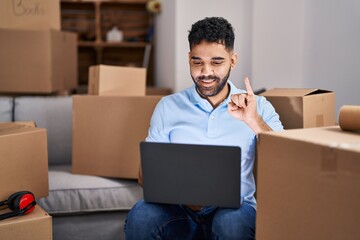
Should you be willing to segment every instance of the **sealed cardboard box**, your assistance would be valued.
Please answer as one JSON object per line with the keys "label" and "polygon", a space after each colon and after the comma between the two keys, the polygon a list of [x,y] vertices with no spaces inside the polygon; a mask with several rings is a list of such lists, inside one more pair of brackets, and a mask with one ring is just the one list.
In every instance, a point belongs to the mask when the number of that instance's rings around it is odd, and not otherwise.
{"label": "sealed cardboard box", "polygon": [[359,226],[360,218],[360,133],[342,131],[338,126],[332,127],[299,129],[273,133],[260,133],[258,143],[257,199],[256,240],[298,240],[313,240],[324,239],[328,240],[347,239],[360,239],[360,230]]}
{"label": "sealed cardboard box", "polygon": [[[26,240],[30,239],[43,240],[52,240],[52,217],[48,214],[38,205],[36,205],[34,210],[28,214],[21,216],[19,216],[0,221],[0,240]],[[1,214],[8,212],[8,210],[1,210],[0,213]]]}
{"label": "sealed cardboard box", "polygon": [[135,179],[138,177],[138,172],[140,164],[140,154],[139,143],[145,139],[147,135],[151,117],[154,109],[161,97],[159,96],[145,96],[141,97],[137,96],[83,96],[79,95],[73,97],[73,128],[72,169],[73,173],[112,177]]}
{"label": "sealed cardboard box", "polygon": [[0,29],[0,92],[5,93],[49,93],[77,88],[77,39],[76,34],[54,30],[20,30]]}
{"label": "sealed cardboard box", "polygon": [[36,198],[44,197],[48,195],[49,186],[48,181],[47,134],[45,129],[37,128],[28,124],[8,123],[0,123],[0,157],[1,161],[0,174],[1,178],[0,185],[0,201],[4,201],[12,194],[19,191],[31,191]]}
{"label": "sealed cardboard box", "polygon": [[266,91],[260,95],[264,96],[273,105],[280,117],[280,119],[285,129],[320,127],[331,126],[335,125],[335,96],[334,92],[318,89],[296,89],[277,88]]}
{"label": "sealed cardboard box", "polygon": [[21,29],[30,29],[34,30],[47,29],[51,29],[60,30],[60,0],[2,0],[0,2],[0,28]]}
{"label": "sealed cardboard box", "polygon": [[109,96],[145,96],[146,90],[146,68],[128,67],[116,66],[96,65],[98,66],[91,66],[89,69],[89,77],[88,92],[90,95]]}

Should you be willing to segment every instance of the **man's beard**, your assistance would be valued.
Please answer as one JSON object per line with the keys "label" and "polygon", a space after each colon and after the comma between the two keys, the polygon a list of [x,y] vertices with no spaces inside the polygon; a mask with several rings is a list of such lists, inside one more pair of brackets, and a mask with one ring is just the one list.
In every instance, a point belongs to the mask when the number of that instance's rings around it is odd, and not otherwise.
{"label": "man's beard", "polygon": [[[207,76],[203,76],[203,75],[196,78],[195,78],[191,75],[192,78],[196,86],[197,91],[199,92],[201,96],[207,97],[211,97],[217,95],[225,86],[230,75],[231,69],[230,67],[229,70],[227,74],[224,78],[220,79],[219,77],[213,75]],[[216,84],[215,87],[205,87],[198,83],[202,81],[200,80],[215,80]]]}

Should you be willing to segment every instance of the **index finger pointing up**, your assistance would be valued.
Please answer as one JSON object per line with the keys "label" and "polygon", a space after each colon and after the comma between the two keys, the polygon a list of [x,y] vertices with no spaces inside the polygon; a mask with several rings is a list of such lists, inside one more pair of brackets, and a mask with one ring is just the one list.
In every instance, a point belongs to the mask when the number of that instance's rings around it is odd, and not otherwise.
{"label": "index finger pointing up", "polygon": [[250,84],[250,82],[247,76],[244,81],[245,83],[246,90],[248,95],[254,95],[254,93]]}

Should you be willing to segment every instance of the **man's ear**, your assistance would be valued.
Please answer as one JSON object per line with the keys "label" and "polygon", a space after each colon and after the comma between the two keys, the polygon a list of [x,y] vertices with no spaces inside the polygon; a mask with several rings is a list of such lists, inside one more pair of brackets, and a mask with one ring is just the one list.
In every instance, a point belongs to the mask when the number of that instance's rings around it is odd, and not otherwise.
{"label": "man's ear", "polygon": [[231,69],[233,69],[236,65],[238,56],[237,53],[233,53],[231,57]]}

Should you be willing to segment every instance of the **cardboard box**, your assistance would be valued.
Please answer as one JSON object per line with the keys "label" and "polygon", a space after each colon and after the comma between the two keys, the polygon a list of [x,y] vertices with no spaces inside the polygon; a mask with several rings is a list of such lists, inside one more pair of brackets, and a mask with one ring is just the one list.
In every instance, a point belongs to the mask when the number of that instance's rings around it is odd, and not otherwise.
{"label": "cardboard box", "polygon": [[1,161],[0,174],[1,178],[0,185],[0,201],[4,201],[12,194],[19,191],[31,191],[37,199],[48,195],[49,184],[48,183],[48,167],[47,136],[46,129],[36,128],[28,124],[8,123],[0,123],[0,157]]}
{"label": "cardboard box", "polygon": [[145,96],[146,90],[146,68],[129,67],[113,66],[99,65],[97,66],[91,66],[89,69],[89,75],[88,94],[92,95],[107,96]]}
{"label": "cardboard box", "polygon": [[285,129],[320,127],[331,126],[335,125],[335,96],[334,92],[318,89],[297,89],[275,88],[276,89],[269,90],[261,94],[263,96],[275,107],[276,111],[280,116],[280,119]]}
{"label": "cardboard box", "polygon": [[23,29],[40,30],[49,29],[60,30],[60,0],[2,0],[0,2],[0,28],[19,29]]}
{"label": "cardboard box", "polygon": [[360,216],[360,134],[356,133],[341,131],[339,127],[312,128],[291,130],[281,132],[263,133],[259,134],[258,147],[257,195],[256,240],[280,240],[284,239],[301,240],[305,239],[312,240],[324,239],[328,240],[349,239],[360,239],[360,230],[359,226]]}
{"label": "cardboard box", "polygon": [[[36,205],[34,210],[30,213],[22,216],[19,216],[0,221],[0,240],[26,240],[30,239],[43,240],[52,240],[52,217],[48,214],[38,205]],[[1,210],[0,213],[1,215],[9,210]]]}
{"label": "cardboard box", "polygon": [[147,86],[146,91],[146,95],[163,95],[163,96],[172,94],[172,90],[169,88],[161,88],[157,87]]}
{"label": "cardboard box", "polygon": [[161,97],[157,96],[130,97],[126,96],[83,96],[79,95],[73,97],[73,125],[72,170],[73,173],[122,178],[137,179],[140,162],[140,153],[139,144],[147,137],[151,117],[154,109]]}
{"label": "cardboard box", "polygon": [[77,37],[75,33],[64,32],[53,30],[37,30],[35,31],[0,29],[0,92],[7,93],[49,93],[77,88]]}

